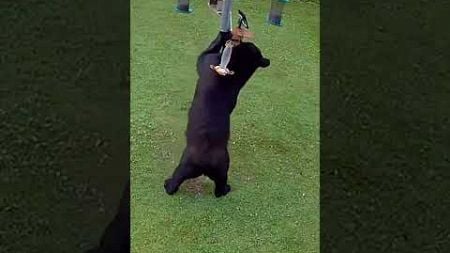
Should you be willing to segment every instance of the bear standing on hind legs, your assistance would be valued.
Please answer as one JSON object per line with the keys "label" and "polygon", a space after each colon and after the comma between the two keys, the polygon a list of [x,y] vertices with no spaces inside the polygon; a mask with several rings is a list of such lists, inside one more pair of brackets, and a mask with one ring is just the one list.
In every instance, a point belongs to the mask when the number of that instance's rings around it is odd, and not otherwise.
{"label": "bear standing on hind legs", "polygon": [[[225,196],[231,189],[228,183],[228,173],[230,160],[228,150],[228,142],[230,135],[230,116],[235,107],[237,100],[240,91],[256,70],[260,67],[264,68],[270,65],[269,59],[263,57],[258,47],[250,42],[241,41],[245,31],[239,27],[235,33],[231,33],[231,0],[225,0],[220,31],[216,38],[204,52],[198,57],[197,66],[198,80],[193,100],[189,111],[186,135],[187,143],[179,163],[171,177],[165,180],[164,187],[166,192],[171,195],[177,192],[180,186],[185,180],[205,175],[215,182],[215,197]],[[236,40],[236,35],[240,39],[234,43],[229,52],[225,54],[226,44],[230,39]],[[219,66],[227,69],[224,71],[218,70],[213,66]]]}

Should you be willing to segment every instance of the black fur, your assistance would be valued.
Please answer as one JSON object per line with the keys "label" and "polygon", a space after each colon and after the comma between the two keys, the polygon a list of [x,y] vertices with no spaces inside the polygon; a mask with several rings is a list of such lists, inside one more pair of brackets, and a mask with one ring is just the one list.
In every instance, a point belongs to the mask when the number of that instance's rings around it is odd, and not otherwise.
{"label": "black fur", "polygon": [[234,71],[234,75],[220,76],[209,67],[220,63],[221,51],[227,40],[231,38],[231,32],[220,32],[216,38],[206,50],[198,56],[197,69],[199,77],[189,114],[189,118],[186,132],[187,144],[180,161],[171,178],[165,180],[164,188],[169,195],[174,194],[185,180],[205,175],[215,182],[215,197],[225,196],[231,189],[227,182],[227,177],[230,161],[227,146],[230,134],[230,116],[236,104],[239,92],[258,67],[266,67],[270,65],[270,61],[262,56],[261,52],[253,43],[243,42],[237,46],[233,50],[228,68]]}

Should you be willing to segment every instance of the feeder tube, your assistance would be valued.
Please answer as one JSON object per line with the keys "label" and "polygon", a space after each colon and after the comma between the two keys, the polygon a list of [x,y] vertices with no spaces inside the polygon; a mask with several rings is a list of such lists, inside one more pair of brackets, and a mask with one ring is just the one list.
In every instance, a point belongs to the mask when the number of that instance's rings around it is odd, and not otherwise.
{"label": "feeder tube", "polygon": [[223,32],[227,32],[231,31],[232,22],[231,18],[232,0],[224,0],[224,4],[222,13],[221,18],[221,22],[220,31]]}

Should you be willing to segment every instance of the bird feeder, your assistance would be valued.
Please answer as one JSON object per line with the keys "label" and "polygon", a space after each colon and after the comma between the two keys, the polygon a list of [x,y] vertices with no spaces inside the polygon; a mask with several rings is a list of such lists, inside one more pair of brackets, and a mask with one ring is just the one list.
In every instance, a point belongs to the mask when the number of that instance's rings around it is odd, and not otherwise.
{"label": "bird feeder", "polygon": [[269,23],[277,26],[281,26],[281,22],[282,18],[283,10],[285,6],[289,1],[290,0],[272,0],[271,3],[271,8],[268,17],[268,21]]}
{"label": "bird feeder", "polygon": [[177,5],[176,10],[181,13],[191,13],[192,11],[192,9],[190,7],[190,1],[188,0],[178,0],[178,1]]}
{"label": "bird feeder", "polygon": [[223,9],[223,5],[224,1],[222,0],[218,0],[214,1],[216,2],[215,8],[217,13],[220,14],[221,14]]}
{"label": "bird feeder", "polygon": [[210,8],[214,10],[217,14],[221,14],[223,6],[223,0],[209,0],[208,4]]}

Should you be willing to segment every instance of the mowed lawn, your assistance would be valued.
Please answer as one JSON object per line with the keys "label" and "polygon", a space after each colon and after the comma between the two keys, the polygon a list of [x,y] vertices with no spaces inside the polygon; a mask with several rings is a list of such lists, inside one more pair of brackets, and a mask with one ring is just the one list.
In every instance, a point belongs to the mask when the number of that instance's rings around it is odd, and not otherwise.
{"label": "mowed lawn", "polygon": [[213,183],[205,177],[185,183],[175,196],[167,196],[163,188],[163,182],[172,172],[178,161],[185,144],[184,133],[187,121],[187,115],[197,79],[195,65],[197,56],[216,35],[219,24],[219,17],[209,10],[205,1],[191,1],[194,11],[191,15],[179,14],[174,11],[174,1],[154,1],[132,0],[131,41],[132,73],[131,90],[132,250],[137,253],[221,253],[246,252],[276,253],[297,252],[306,253],[319,251],[319,4],[294,1],[288,4],[284,18],[285,24],[282,28],[267,25],[265,19],[270,5],[270,1],[234,1],[234,25],[237,19],[237,9],[243,10],[248,16],[250,27],[256,36],[255,42],[272,62],[270,68],[258,70],[241,93],[237,107],[232,116],[232,136],[230,141],[231,165],[229,176],[232,192],[224,198],[216,199],[213,195]]}

